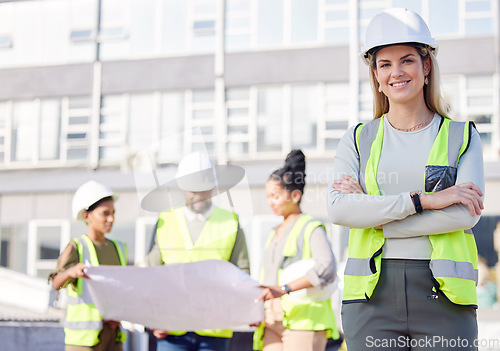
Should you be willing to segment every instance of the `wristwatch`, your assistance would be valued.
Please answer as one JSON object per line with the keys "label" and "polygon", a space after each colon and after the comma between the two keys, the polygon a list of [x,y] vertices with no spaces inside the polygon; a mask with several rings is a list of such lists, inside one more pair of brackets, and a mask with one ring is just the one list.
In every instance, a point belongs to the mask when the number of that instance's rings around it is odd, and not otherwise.
{"label": "wristwatch", "polygon": [[281,290],[287,294],[290,294],[291,290],[291,289],[288,285],[284,284],[286,285],[281,286]]}
{"label": "wristwatch", "polygon": [[410,196],[413,202],[416,212],[417,213],[422,213],[423,209],[421,205],[420,197],[419,196],[421,193],[421,191],[410,194]]}

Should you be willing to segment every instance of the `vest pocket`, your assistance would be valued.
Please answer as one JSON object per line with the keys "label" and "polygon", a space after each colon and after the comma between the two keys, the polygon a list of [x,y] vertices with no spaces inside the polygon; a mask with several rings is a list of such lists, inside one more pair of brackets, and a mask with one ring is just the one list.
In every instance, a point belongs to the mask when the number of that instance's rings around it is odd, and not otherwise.
{"label": "vest pocket", "polygon": [[457,168],[449,166],[439,166],[427,165],[425,169],[425,192],[437,192],[445,189],[454,185],[455,185],[457,174]]}

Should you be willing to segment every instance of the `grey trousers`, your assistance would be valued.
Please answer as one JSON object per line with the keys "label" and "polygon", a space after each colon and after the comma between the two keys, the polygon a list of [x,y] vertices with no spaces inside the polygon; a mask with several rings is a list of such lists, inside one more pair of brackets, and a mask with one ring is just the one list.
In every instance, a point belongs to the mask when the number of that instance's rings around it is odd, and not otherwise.
{"label": "grey trousers", "polygon": [[439,298],[430,298],[433,286],[431,272],[429,268],[429,261],[421,260],[383,259],[380,278],[376,288],[370,300],[365,302],[342,304],[342,323],[348,351],[375,350],[393,351],[414,350],[425,351],[423,350],[476,350],[477,328],[476,310],[472,307],[461,307],[453,304],[439,293]]}

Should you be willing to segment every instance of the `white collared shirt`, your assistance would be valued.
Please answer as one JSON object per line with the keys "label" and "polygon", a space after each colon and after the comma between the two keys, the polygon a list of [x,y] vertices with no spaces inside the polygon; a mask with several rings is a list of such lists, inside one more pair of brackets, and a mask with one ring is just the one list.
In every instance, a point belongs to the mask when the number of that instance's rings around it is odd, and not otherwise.
{"label": "white collared shirt", "polygon": [[186,219],[188,222],[192,222],[196,219],[197,219],[203,223],[205,223],[208,219],[212,213],[214,209],[214,206],[212,202],[208,210],[203,213],[197,213],[190,210],[187,206],[183,207],[183,211]]}

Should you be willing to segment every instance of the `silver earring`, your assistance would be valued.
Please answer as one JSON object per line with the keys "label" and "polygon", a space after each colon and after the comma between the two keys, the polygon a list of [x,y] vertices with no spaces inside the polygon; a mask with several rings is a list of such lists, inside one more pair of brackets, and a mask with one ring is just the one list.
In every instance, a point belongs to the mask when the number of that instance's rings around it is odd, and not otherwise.
{"label": "silver earring", "polygon": [[380,86],[379,84],[378,91],[381,92],[382,92],[381,84]]}
{"label": "silver earring", "polygon": [[424,83],[426,85],[429,83],[428,78],[429,77],[425,76]]}

